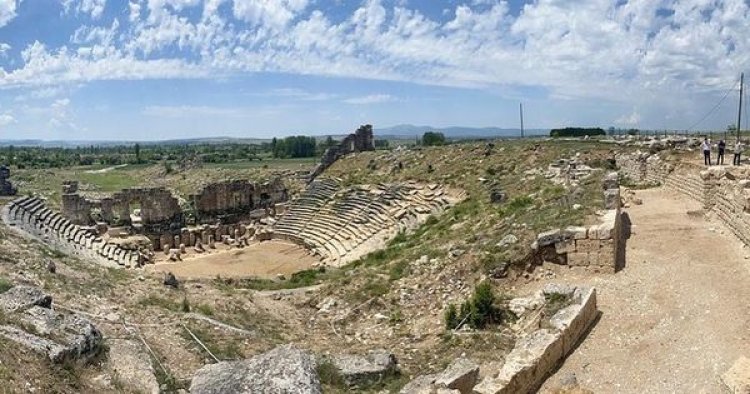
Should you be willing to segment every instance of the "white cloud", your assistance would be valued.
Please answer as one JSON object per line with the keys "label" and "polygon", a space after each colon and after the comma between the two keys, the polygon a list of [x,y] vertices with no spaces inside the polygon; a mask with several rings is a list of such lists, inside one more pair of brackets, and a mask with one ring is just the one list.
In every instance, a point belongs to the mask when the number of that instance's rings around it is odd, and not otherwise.
{"label": "white cloud", "polygon": [[0,27],[4,26],[12,20],[16,15],[16,6],[17,8],[16,0],[0,0]]}
{"label": "white cloud", "polygon": [[233,9],[234,16],[238,19],[255,24],[265,24],[277,28],[283,27],[295,18],[297,14],[306,8],[308,4],[308,0],[234,0]]}
{"label": "white cloud", "polygon": [[638,111],[634,109],[630,114],[624,115],[618,118],[614,122],[615,124],[623,126],[636,126],[640,124],[641,120],[641,116]]}
{"label": "white cloud", "polygon": [[0,114],[0,127],[11,125],[11,124],[16,123],[16,120],[11,114],[7,113],[3,113],[5,114]]}
{"label": "white cloud", "polygon": [[78,14],[86,14],[95,20],[99,19],[102,15],[106,5],[106,0],[60,0],[66,13],[74,11]]}
{"label": "white cloud", "polygon": [[[597,98],[617,103],[620,108],[630,108],[639,102],[657,105],[662,113],[681,113],[693,108],[684,100],[661,100],[662,93],[714,95],[731,83],[740,71],[750,66],[750,11],[744,0],[632,0],[625,2],[540,0],[526,4],[519,15],[511,15],[506,2],[493,0],[473,0],[452,8],[441,21],[409,7],[409,1],[366,0],[349,15],[331,17],[316,9],[319,3],[307,0],[158,0],[129,0],[127,10],[129,23],[108,22],[79,28],[67,47],[49,48],[38,42],[21,49],[23,64],[9,71],[0,70],[0,87],[46,85],[107,79],[186,78],[213,78],[251,72],[270,72],[403,81],[423,84],[477,88],[505,92],[533,86],[553,98],[570,100]],[[101,17],[106,2],[102,0],[63,0],[67,8]],[[16,1],[0,0],[0,26],[16,13]],[[352,104],[382,102],[394,99],[384,94],[344,100]],[[185,17],[185,10],[202,11],[199,19]],[[221,5],[232,13],[218,12]],[[627,115],[616,120],[633,120]]]}
{"label": "white cloud", "polygon": [[342,101],[346,102],[344,103],[359,105],[366,105],[383,103],[388,102],[395,101],[395,98],[393,96],[386,94],[372,94],[374,95],[369,95],[357,97],[353,97]]}

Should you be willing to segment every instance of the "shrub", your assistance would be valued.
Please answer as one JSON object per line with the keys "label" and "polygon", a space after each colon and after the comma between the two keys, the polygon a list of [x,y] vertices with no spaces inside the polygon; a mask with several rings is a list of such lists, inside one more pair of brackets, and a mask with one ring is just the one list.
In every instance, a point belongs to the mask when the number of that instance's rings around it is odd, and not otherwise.
{"label": "shrub", "polygon": [[451,304],[445,314],[445,325],[451,329],[459,328],[457,326],[465,322],[472,328],[477,329],[482,329],[489,325],[502,323],[504,316],[504,311],[495,305],[495,296],[489,282],[485,281],[476,286],[472,297],[461,305],[459,314],[454,317],[455,309]]}

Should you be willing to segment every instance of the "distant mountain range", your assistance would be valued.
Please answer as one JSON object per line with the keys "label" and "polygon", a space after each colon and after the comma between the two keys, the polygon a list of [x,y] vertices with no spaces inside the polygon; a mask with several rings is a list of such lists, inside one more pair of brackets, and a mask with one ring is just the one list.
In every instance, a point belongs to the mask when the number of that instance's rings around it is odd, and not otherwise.
{"label": "distant mountain range", "polygon": [[[177,139],[157,141],[94,140],[56,140],[22,139],[17,140],[9,139],[0,139],[0,146],[39,147],[51,148],[56,147],[71,148],[87,146],[105,146],[132,145],[137,142],[143,145],[151,145],[155,144],[166,145],[222,144],[226,143],[249,144],[258,144],[271,141],[272,139],[224,137],[213,137],[186,139]],[[454,139],[507,137],[520,137],[520,129],[497,128],[493,127],[477,128],[456,126],[452,127],[438,127],[405,124],[384,128],[374,128],[375,138],[396,139],[411,139],[422,136],[425,132],[434,131],[443,133],[446,137]],[[530,129],[525,131],[525,135],[529,136],[536,135],[545,135],[549,134],[549,129]],[[345,135],[333,134],[333,138],[341,139]],[[328,136],[315,136],[322,140]]]}

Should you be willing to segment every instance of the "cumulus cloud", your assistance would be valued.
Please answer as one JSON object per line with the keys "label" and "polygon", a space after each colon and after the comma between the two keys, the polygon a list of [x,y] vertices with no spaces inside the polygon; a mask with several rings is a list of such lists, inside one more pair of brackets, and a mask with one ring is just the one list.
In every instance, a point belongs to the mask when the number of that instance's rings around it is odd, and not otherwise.
{"label": "cumulus cloud", "polygon": [[8,113],[2,113],[4,114],[0,114],[0,127],[7,126],[16,122],[15,118],[10,114]]}
{"label": "cumulus cloud", "polygon": [[344,100],[345,103],[359,105],[366,105],[383,103],[388,102],[395,101],[395,97],[387,94],[374,94],[358,97],[354,97]]}
{"label": "cumulus cloud", "polygon": [[630,114],[624,115],[616,119],[614,123],[618,125],[625,126],[629,126],[631,127],[639,125],[641,121],[641,116],[638,111],[634,109]]}
{"label": "cumulus cloud", "polygon": [[9,23],[16,15],[17,0],[0,0],[0,27],[2,27]]}
{"label": "cumulus cloud", "polygon": [[[128,0],[124,14],[129,22],[120,24],[113,20],[79,28],[68,45],[50,48],[38,41],[19,49],[24,63],[11,71],[0,70],[0,87],[47,85],[103,79],[204,78],[253,72],[272,72],[401,81],[423,84],[463,87],[514,92],[523,87],[539,88],[551,97],[569,99],[607,99],[626,109],[641,101],[666,106],[664,113],[680,113],[674,106],[685,105],[683,101],[666,102],[657,98],[667,89],[671,93],[715,95],[732,82],[738,73],[750,64],[750,9],[744,0],[705,1],[701,0],[633,0],[627,1],[583,0],[578,1],[540,0],[524,5],[520,14],[512,14],[504,1],[472,0],[448,9],[443,17],[429,17],[406,1],[365,0],[348,15],[329,15],[318,9],[319,3],[305,0]],[[69,9],[100,18],[105,7],[105,0],[63,0]],[[16,1],[0,0],[0,26],[16,14]],[[367,104],[393,100],[385,94],[346,99],[351,104]],[[636,112],[616,119],[623,122],[642,119]],[[200,13],[200,18],[185,16],[187,12]]]}

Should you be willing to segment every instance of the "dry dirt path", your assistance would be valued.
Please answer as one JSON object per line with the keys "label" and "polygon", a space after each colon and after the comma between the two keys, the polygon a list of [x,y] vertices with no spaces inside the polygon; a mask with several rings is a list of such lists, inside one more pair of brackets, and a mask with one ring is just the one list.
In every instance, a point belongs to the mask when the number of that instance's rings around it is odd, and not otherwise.
{"label": "dry dirt path", "polygon": [[[680,195],[660,188],[637,192],[644,204],[627,209],[633,225],[632,234],[627,243],[626,267],[614,276],[599,276],[588,282],[597,287],[601,318],[585,340],[543,388],[543,392],[571,373],[575,374],[581,386],[599,393],[724,393],[720,377],[740,355],[750,356],[750,260],[743,259],[750,252],[722,226],[686,212],[701,209],[699,204]],[[585,279],[570,278],[572,282]]]}

